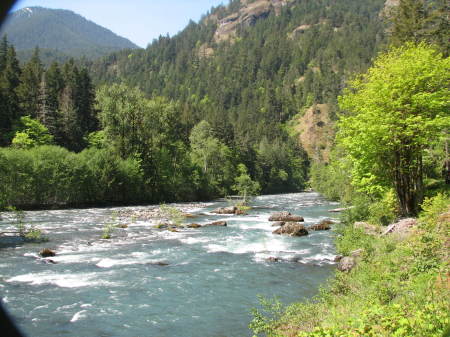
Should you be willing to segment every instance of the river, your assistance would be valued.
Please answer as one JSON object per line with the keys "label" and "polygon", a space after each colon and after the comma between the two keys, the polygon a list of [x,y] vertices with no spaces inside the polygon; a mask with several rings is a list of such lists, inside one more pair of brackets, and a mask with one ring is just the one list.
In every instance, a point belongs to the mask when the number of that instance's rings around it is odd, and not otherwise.
{"label": "river", "polygon": [[[27,335],[31,337],[65,336],[182,337],[240,337],[253,335],[247,327],[251,319],[250,309],[258,305],[258,295],[272,298],[276,295],[284,304],[312,297],[334,270],[333,231],[316,231],[304,237],[277,236],[271,233],[274,229],[268,221],[269,214],[277,211],[286,210],[305,218],[305,225],[311,225],[331,216],[328,210],[337,207],[314,192],[293,194],[261,196],[252,201],[253,208],[246,216],[214,215],[209,212],[227,202],[216,202],[174,205],[199,216],[188,221],[201,224],[222,220],[228,221],[228,227],[206,227],[198,229],[183,229],[178,232],[155,229],[153,221],[115,215],[151,209],[156,206],[139,207],[37,211],[26,212],[25,223],[32,224],[48,233],[50,242],[37,244],[9,245],[0,249],[0,293],[2,300]],[[101,240],[104,224],[112,222],[129,225],[124,229],[116,229],[111,240]],[[57,256],[50,258],[57,264],[47,263],[36,254],[44,247],[55,249]],[[11,215],[2,215],[1,227],[7,226]],[[268,257],[279,257],[281,262],[268,262]]]}

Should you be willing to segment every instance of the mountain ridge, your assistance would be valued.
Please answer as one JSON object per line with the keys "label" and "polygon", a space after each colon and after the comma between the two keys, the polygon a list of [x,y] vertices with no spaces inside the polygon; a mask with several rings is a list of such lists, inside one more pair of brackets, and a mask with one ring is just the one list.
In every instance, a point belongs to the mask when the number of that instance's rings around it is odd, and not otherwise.
{"label": "mountain ridge", "polygon": [[10,14],[0,32],[1,35],[6,34],[9,40],[19,52],[24,51],[38,47],[42,49],[54,50],[72,57],[79,57],[84,56],[90,58],[94,58],[106,55],[112,52],[124,49],[135,49],[139,48],[137,45],[125,38],[120,36],[72,11],[63,9],[52,9],[41,7],[25,7]]}

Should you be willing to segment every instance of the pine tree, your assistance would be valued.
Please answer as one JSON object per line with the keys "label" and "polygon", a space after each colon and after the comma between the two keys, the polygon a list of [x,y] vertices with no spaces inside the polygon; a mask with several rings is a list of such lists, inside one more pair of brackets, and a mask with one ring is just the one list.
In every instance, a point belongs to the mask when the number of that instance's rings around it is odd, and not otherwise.
{"label": "pine tree", "polygon": [[22,115],[28,115],[32,117],[32,118],[36,118],[38,114],[39,104],[40,88],[40,84],[42,79],[43,71],[44,71],[39,55],[39,50],[40,49],[36,48],[31,59],[24,67],[20,78],[21,82],[17,90],[20,103],[20,109]]}

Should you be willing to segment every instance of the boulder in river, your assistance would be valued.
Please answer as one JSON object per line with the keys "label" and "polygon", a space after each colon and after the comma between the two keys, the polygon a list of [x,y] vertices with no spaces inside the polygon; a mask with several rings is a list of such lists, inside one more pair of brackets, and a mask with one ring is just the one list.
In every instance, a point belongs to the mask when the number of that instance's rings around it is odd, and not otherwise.
{"label": "boulder in river", "polygon": [[201,225],[196,223],[192,223],[192,224],[187,225],[187,228],[191,228],[196,229],[203,227]]}
{"label": "boulder in river", "polygon": [[330,220],[324,220],[319,223],[313,225],[308,228],[308,229],[316,231],[325,230],[330,230],[331,228],[330,224],[332,224],[334,223]]}
{"label": "boulder in river", "polygon": [[237,208],[234,214],[237,215],[245,215],[247,214],[244,210],[238,209]]}
{"label": "boulder in river", "polygon": [[280,258],[271,256],[272,257],[269,257],[265,260],[268,262],[279,262],[280,260]]}
{"label": "boulder in river", "polygon": [[231,207],[226,207],[218,208],[212,211],[212,213],[219,214],[235,214],[237,207],[235,206],[229,206]]}
{"label": "boulder in river", "polygon": [[269,221],[274,221],[293,222],[303,222],[304,220],[304,218],[300,216],[293,215],[289,212],[283,211],[285,212],[278,212],[273,214],[269,217]]}
{"label": "boulder in river", "polygon": [[272,227],[280,227],[284,226],[286,222],[282,221],[276,221],[278,222],[274,222],[272,225]]}
{"label": "boulder in river", "polygon": [[304,236],[308,235],[308,231],[306,229],[304,225],[294,222],[290,222],[279,228],[272,233],[274,234],[296,236]]}
{"label": "boulder in river", "polygon": [[225,221],[216,221],[218,222],[214,222],[204,225],[207,226],[227,226],[227,222]]}
{"label": "boulder in river", "polygon": [[56,255],[55,251],[52,250],[48,248],[46,248],[42,249],[39,253],[39,255],[45,258],[46,257],[52,257],[56,256]]}

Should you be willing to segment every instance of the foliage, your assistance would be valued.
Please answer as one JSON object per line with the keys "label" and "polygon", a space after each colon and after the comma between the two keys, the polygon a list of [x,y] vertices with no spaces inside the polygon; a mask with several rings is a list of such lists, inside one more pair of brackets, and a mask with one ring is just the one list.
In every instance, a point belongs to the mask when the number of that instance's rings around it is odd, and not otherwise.
{"label": "foliage", "polygon": [[336,336],[389,336],[415,337],[430,336],[441,337],[450,322],[448,311],[449,302],[448,293],[448,251],[445,243],[448,237],[449,211],[450,199],[442,194],[434,198],[425,200],[420,218],[420,226],[412,233],[403,239],[394,235],[388,236],[375,236],[366,234],[350,225],[343,227],[337,242],[337,247],[340,253],[347,255],[353,250],[363,248],[363,253],[354,269],[348,273],[337,272],[326,288],[322,289],[317,297],[309,302],[297,303],[281,308],[277,306],[266,313],[255,311],[251,327],[256,335],[317,337]]}
{"label": "foliage", "polygon": [[0,148],[0,165],[1,175],[0,194],[3,198],[6,205],[14,205],[18,207],[30,207],[56,205],[95,205],[121,203],[134,203],[145,200],[144,182],[140,165],[137,160],[129,159],[124,160],[106,150],[91,149],[75,154],[56,146],[40,146],[30,149]]}
{"label": "foliage", "polygon": [[12,145],[15,147],[25,149],[37,146],[44,145],[52,145],[54,137],[50,135],[47,128],[38,121],[33,119],[28,116],[24,116],[19,119],[21,124],[18,128],[12,141]]}
{"label": "foliage", "polygon": [[232,186],[232,189],[238,193],[238,195],[242,197],[245,204],[247,197],[251,196],[255,196],[259,194],[261,188],[258,182],[252,180],[248,173],[247,169],[244,164],[239,164],[237,168],[237,172],[238,176],[234,179],[236,184]]}
{"label": "foliage", "polygon": [[108,223],[109,224],[105,224],[103,228],[103,232],[101,238],[104,239],[111,239],[113,234],[116,227],[115,228],[114,224]]}
{"label": "foliage", "polygon": [[7,211],[13,212],[14,215],[13,222],[18,232],[20,237],[21,237],[27,242],[39,243],[40,242],[45,242],[49,240],[43,233],[40,229],[36,228],[32,225],[26,225],[24,221],[25,219],[25,212],[14,207],[7,207]]}
{"label": "foliage", "polygon": [[185,216],[182,211],[175,207],[164,204],[160,204],[160,210],[163,216],[168,218],[171,222],[172,224],[176,226],[180,226],[185,218]]}
{"label": "foliage", "polygon": [[351,82],[351,86],[340,99],[340,106],[353,113],[342,115],[339,125],[338,141],[347,151],[353,165],[352,174],[352,183],[360,190],[373,195],[380,195],[385,188],[394,188],[400,205],[400,210],[403,215],[416,215],[423,193],[423,161],[424,149],[440,138],[440,133],[450,126],[450,117],[445,113],[449,108],[448,76],[447,75],[450,59],[445,59],[432,48],[424,44],[415,45],[409,44],[403,47],[393,49],[379,56],[368,73]]}

